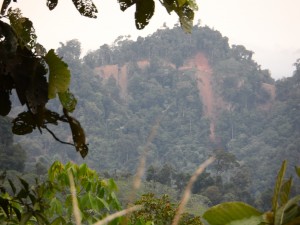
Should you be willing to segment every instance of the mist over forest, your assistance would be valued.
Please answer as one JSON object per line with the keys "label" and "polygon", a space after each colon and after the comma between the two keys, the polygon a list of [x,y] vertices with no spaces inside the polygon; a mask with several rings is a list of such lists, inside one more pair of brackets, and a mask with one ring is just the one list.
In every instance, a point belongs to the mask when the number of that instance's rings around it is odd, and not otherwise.
{"label": "mist over forest", "polygon": [[[154,192],[159,195],[167,192],[173,200],[178,200],[190,177],[200,164],[212,155],[216,155],[216,161],[199,177],[192,190],[194,198],[206,206],[228,201],[244,201],[265,210],[270,202],[276,175],[284,158],[288,161],[287,176],[292,175],[300,157],[300,62],[295,58],[295,71],[291,77],[275,80],[270,75],[269,70],[263,70],[259,64],[252,59],[254,53],[245,46],[237,45],[230,46],[227,37],[213,29],[196,25],[191,34],[187,34],[178,26],[171,28],[165,27],[144,38],[139,37],[135,42],[121,36],[111,45],[103,45],[81,57],[81,43],[77,40],[71,40],[60,45],[56,52],[68,65],[72,75],[71,90],[78,100],[77,107],[73,114],[80,122],[85,131],[89,148],[88,156],[83,160],[73,147],[56,141],[49,133],[40,134],[38,130],[29,135],[15,136],[11,133],[10,120],[22,106],[15,107],[8,118],[0,117],[0,170],[7,170],[17,174],[34,174],[43,175],[54,161],[85,163],[105,177],[114,177],[120,188],[120,200],[125,199],[129,184],[138,166],[140,157],[146,152],[145,185],[140,192]],[[69,128],[63,125],[50,127],[59,139],[67,142],[71,140]],[[58,110],[60,106],[55,99],[48,103],[47,108]],[[13,105],[19,104],[15,97]],[[294,191],[300,188],[297,182]]]}

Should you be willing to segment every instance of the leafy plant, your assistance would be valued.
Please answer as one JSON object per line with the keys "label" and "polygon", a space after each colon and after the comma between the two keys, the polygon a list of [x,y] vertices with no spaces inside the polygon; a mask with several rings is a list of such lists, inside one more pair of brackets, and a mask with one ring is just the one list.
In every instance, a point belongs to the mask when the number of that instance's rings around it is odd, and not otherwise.
{"label": "leafy plant", "polygon": [[[89,169],[86,164],[78,165],[71,163],[63,164],[57,161],[53,163],[48,172],[48,177],[46,181],[42,182],[37,181],[31,188],[29,183],[20,177],[21,187],[19,191],[13,182],[9,179],[10,191],[0,184],[0,223],[6,222],[9,224],[35,224],[36,221],[39,225],[46,224],[57,225],[62,224],[72,224],[74,220],[73,217],[73,207],[70,189],[70,182],[68,173],[71,173],[74,178],[79,208],[81,213],[81,217],[84,223],[92,224],[116,211],[122,209],[114,191],[118,190],[115,183],[112,179],[104,180],[100,179],[96,171]],[[3,179],[5,174],[2,174]],[[118,221],[118,218],[113,221]]]}
{"label": "leafy plant", "polygon": [[300,223],[300,207],[299,203],[300,199],[300,195],[296,195],[295,197],[289,198],[292,182],[292,178],[287,179],[289,180],[284,180],[285,170],[286,172],[287,161],[283,161],[281,168],[278,173],[275,186],[274,191],[272,202],[272,207],[271,211],[263,213],[259,211],[251,206],[242,202],[230,202],[222,203],[213,207],[209,209],[204,213],[203,218],[207,220],[211,225],[230,225],[234,224],[247,225],[245,224],[258,225],[262,224],[269,225],[295,225]]}

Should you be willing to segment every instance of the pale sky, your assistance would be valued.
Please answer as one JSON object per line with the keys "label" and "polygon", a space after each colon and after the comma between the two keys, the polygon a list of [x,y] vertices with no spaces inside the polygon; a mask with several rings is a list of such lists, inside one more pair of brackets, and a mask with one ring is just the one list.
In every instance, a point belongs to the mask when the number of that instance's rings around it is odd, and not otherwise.
{"label": "pale sky", "polygon": [[[223,36],[227,36],[231,44],[237,44],[244,45],[247,49],[255,52],[254,59],[261,65],[263,69],[269,69],[273,78],[277,78],[291,76],[294,69],[293,64],[300,56],[300,30],[299,28],[300,16],[299,10],[300,6],[300,0],[198,0],[199,11],[196,12],[195,24],[200,19],[202,25],[206,25],[221,32]],[[12,6],[21,8],[24,16],[28,17],[33,21],[38,37],[38,41],[48,49],[58,47],[60,42],[65,42],[72,39],[78,39],[82,44],[84,51],[93,50],[97,49],[104,44],[112,44],[115,39],[121,35],[130,35],[134,38],[141,36],[146,36],[154,32],[166,22],[169,27],[172,27],[178,20],[175,14],[169,15],[161,5],[158,0],[156,0],[156,12],[150,23],[144,30],[140,31],[136,30],[134,22],[134,14],[135,6],[122,13],[116,0],[94,0],[99,12],[97,19],[82,18],[73,5],[71,0],[60,0],[57,7],[53,11],[49,11],[46,5],[46,0],[18,0],[18,3],[11,4]]]}

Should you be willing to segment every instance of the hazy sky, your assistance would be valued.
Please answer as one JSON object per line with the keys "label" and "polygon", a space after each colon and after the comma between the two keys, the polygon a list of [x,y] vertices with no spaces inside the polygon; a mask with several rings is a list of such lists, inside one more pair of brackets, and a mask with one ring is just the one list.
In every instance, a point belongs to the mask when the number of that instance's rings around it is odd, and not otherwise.
{"label": "hazy sky", "polygon": [[[300,0],[198,0],[199,11],[196,12],[195,23],[200,19],[202,25],[207,25],[221,32],[223,36],[227,36],[231,44],[240,44],[255,52],[254,59],[261,65],[263,69],[270,69],[272,77],[277,78],[291,76],[294,69],[293,64],[300,55],[300,31],[299,27],[300,19]],[[156,0],[156,12],[150,23],[144,30],[140,31],[136,30],[134,22],[134,14],[135,6],[125,12],[120,11],[117,0],[94,0],[99,12],[97,19],[82,18],[73,5],[71,0],[59,0],[58,6],[51,12],[46,6],[46,0],[18,0],[17,4],[13,3],[13,7],[20,7],[24,16],[28,17],[33,21],[38,37],[38,41],[48,49],[58,47],[60,42],[64,42],[76,38],[81,42],[84,50],[96,49],[103,44],[112,44],[115,39],[121,35],[131,35],[134,39],[138,36],[146,36],[152,33],[159,28],[166,22],[169,27],[172,27],[178,20],[175,14],[169,15],[161,5],[158,0]]]}

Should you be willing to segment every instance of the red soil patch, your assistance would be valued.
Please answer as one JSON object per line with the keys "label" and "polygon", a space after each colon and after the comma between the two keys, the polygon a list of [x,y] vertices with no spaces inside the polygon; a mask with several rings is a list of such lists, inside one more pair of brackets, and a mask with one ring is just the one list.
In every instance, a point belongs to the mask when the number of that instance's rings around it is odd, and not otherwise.
{"label": "red soil patch", "polygon": [[[212,70],[209,64],[207,58],[203,54],[199,53],[185,65],[178,70],[184,70],[194,68],[198,69],[196,75],[197,81],[197,86],[199,90],[199,94],[202,99],[204,107],[204,113],[206,117],[210,120],[210,138],[212,142],[216,142],[215,131],[216,107],[217,102],[220,102],[219,99],[215,98],[213,91],[211,82],[212,78]],[[116,65],[108,65],[100,67],[94,69],[95,74],[102,77],[102,78],[107,79],[112,76],[116,79],[117,83],[120,87],[121,93],[121,97],[126,100],[128,95],[127,88],[128,83],[127,70],[127,66],[125,65],[120,68]],[[142,69],[144,69],[149,66],[149,61],[146,60],[137,62],[138,66]]]}
{"label": "red soil patch", "polygon": [[138,61],[137,64],[139,68],[144,69],[147,67],[149,67],[150,64],[148,60],[144,60],[142,61]]}
{"label": "red soil patch", "polygon": [[260,106],[261,109],[265,110],[269,110],[272,106],[273,102],[275,101],[276,95],[276,89],[275,85],[264,83],[262,83],[262,87],[270,96],[270,100],[266,103]]}
{"label": "red soil patch", "polygon": [[188,62],[187,66],[181,68],[179,69],[194,68],[196,67],[198,71],[197,71],[196,75],[198,90],[199,90],[199,94],[202,99],[204,107],[204,113],[207,118],[209,118],[210,122],[210,138],[212,142],[216,142],[215,129],[215,117],[216,119],[215,110],[215,104],[216,100],[214,95],[212,86],[211,82],[212,78],[212,70],[209,64],[207,59],[203,54],[199,53],[192,59],[192,60]]}

